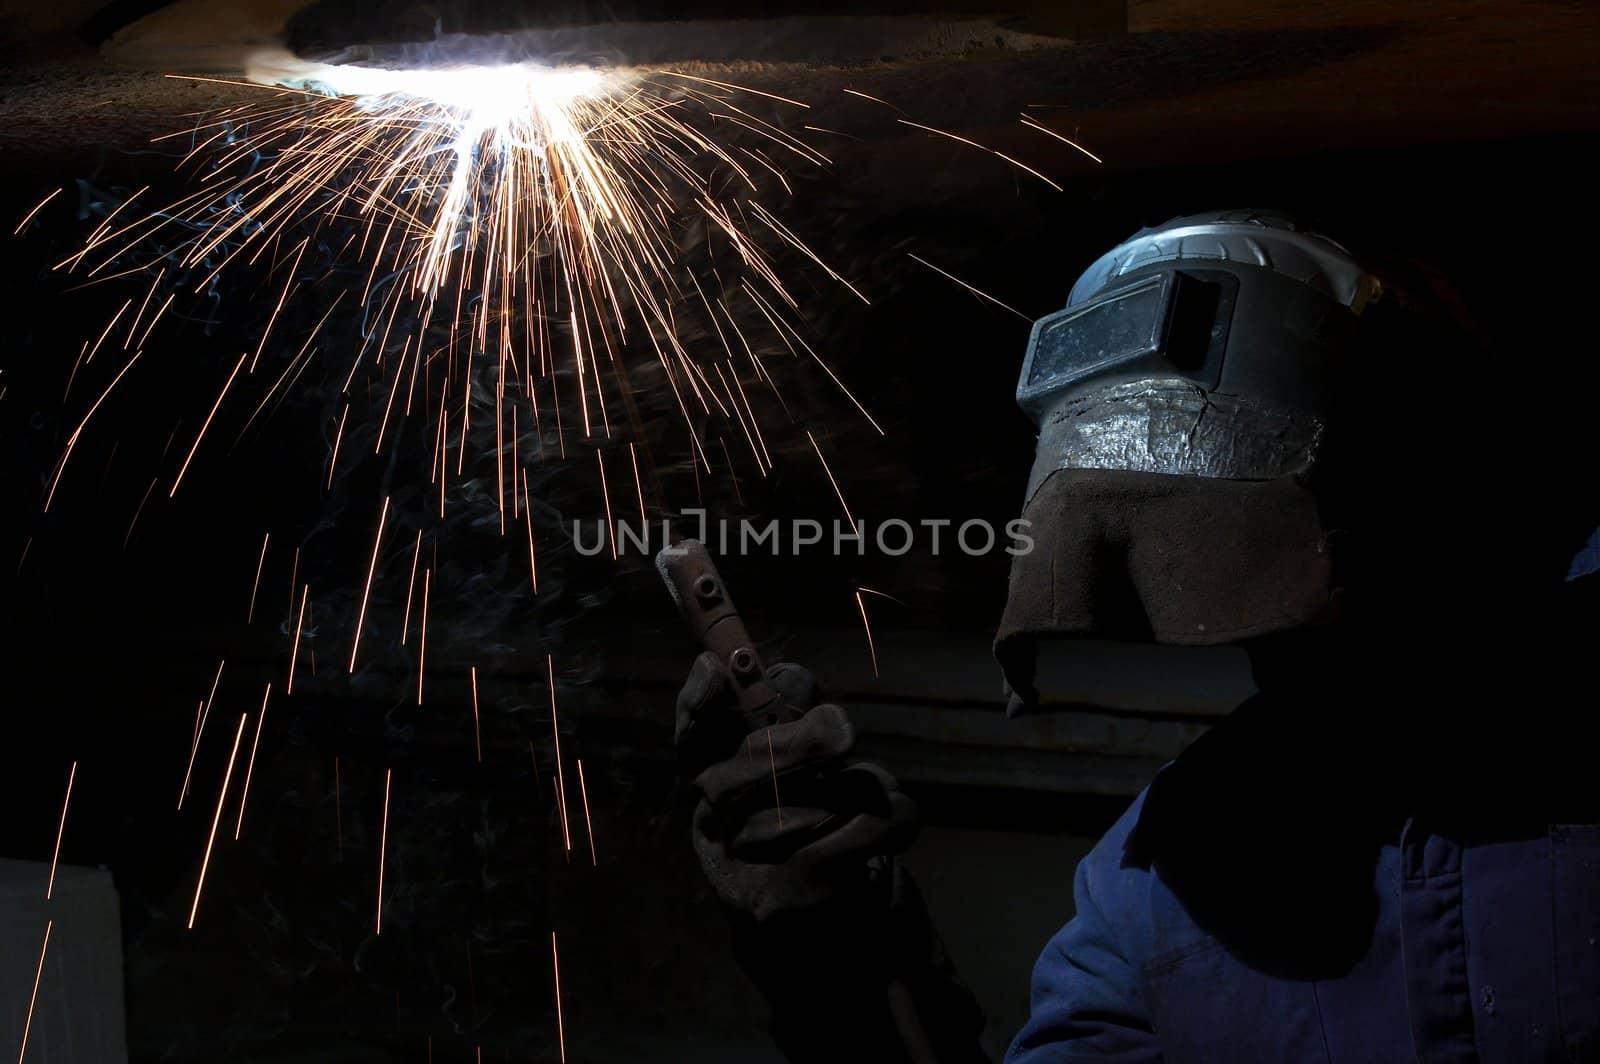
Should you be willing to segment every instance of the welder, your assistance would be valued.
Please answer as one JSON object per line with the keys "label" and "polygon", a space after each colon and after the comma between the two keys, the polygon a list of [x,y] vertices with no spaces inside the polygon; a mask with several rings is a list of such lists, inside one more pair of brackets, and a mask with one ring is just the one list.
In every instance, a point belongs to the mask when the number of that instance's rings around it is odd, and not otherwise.
{"label": "welder", "polygon": [[[1530,511],[1537,436],[1486,419],[1488,358],[1435,316],[1421,286],[1375,271],[1338,244],[1277,213],[1236,211],[1181,218],[1139,233],[1094,262],[1072,288],[1065,309],[1035,323],[1017,393],[1039,434],[1023,510],[1038,548],[1017,558],[995,648],[1016,715],[1036,708],[1034,661],[1057,639],[1089,636],[1187,645],[1238,644],[1248,652],[1258,692],[1163,769],[1061,887],[1066,926],[1045,946],[1033,973],[1031,1017],[1010,1046],[1008,1062],[1600,1061],[1600,787],[1573,730],[1592,698],[1567,680],[1593,649],[1593,576],[1566,583],[1568,561],[1594,523],[1591,498],[1568,523]],[[797,665],[774,665],[769,679],[803,715],[768,730],[761,757],[750,756],[725,669],[709,654],[697,661],[677,702],[679,747],[699,786],[694,848],[734,921],[736,954],[772,1003],[774,1039],[793,1061],[979,1061],[982,1015],[948,963],[897,855],[915,835],[916,809],[881,766],[854,763],[848,710],[819,700],[813,678]]]}

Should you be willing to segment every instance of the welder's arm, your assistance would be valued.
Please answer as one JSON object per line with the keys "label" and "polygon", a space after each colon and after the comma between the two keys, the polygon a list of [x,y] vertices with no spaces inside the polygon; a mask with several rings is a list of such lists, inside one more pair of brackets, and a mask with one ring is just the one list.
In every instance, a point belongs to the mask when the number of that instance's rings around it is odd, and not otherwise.
{"label": "welder's arm", "polygon": [[732,921],[735,955],[771,1004],[773,1039],[794,1064],[865,1060],[887,1064],[976,1064],[985,1060],[978,1043],[983,1021],[974,999],[953,973],[914,886],[895,858],[916,835],[916,808],[882,767],[849,760],[855,734],[846,713],[835,704],[815,704],[815,684],[808,671],[782,663],[769,670],[770,681],[800,715],[796,721],[747,734],[725,672],[714,655],[699,657],[678,699],[678,749],[700,795],[692,829],[695,852]]}
{"label": "welder's arm", "polygon": [[1007,1052],[1007,1064],[1162,1064],[1162,1051],[1143,1004],[1140,974],[1119,945],[1115,924],[1097,895],[1096,882],[1107,861],[1117,861],[1121,848],[1104,841],[1079,863],[1074,879],[1075,916],[1049,941],[1036,963],[1032,980],[1030,1017]]}

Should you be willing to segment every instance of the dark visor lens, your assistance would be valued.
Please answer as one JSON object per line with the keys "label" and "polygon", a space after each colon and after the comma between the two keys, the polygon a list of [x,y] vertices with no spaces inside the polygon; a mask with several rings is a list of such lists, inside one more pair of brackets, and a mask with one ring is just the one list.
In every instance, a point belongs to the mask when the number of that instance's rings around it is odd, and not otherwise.
{"label": "dark visor lens", "polygon": [[1170,275],[1162,273],[1109,293],[1084,306],[1074,307],[1043,318],[1035,325],[1019,396],[1066,384],[1098,369],[1159,351],[1164,341]]}

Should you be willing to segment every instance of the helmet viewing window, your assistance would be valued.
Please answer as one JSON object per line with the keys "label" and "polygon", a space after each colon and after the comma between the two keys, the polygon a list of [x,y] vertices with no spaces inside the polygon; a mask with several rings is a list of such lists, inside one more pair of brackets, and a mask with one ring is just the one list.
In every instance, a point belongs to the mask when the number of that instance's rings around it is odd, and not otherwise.
{"label": "helmet viewing window", "polygon": [[1086,376],[1098,369],[1162,350],[1169,321],[1170,273],[1161,273],[1105,293],[1086,305],[1068,308],[1039,320],[1035,325],[1024,367],[1022,391],[1032,394],[1050,390]]}
{"label": "helmet viewing window", "polygon": [[1016,396],[1023,408],[1038,416],[1045,401],[1072,384],[1121,367],[1189,376],[1203,375],[1212,386],[1220,366],[1233,306],[1234,278],[1220,271],[1165,270],[1098,294],[1090,300],[1045,317],[1034,324]]}

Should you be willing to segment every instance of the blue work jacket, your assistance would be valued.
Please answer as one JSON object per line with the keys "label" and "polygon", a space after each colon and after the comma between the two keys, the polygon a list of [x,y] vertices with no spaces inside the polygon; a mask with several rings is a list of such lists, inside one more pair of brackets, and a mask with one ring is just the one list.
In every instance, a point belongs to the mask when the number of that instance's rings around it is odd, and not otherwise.
{"label": "blue work jacket", "polygon": [[[1600,825],[1561,820],[1567,802],[1438,802],[1430,813],[1410,797],[1351,801],[1388,772],[1357,763],[1354,751],[1322,750],[1311,767],[1291,736],[1252,736],[1229,720],[1164,769],[1076,869],[1074,918],[1048,942],[1033,971],[1031,1018],[1010,1047],[1009,1064],[1060,1064],[1079,1061],[1244,1064],[1257,1061],[1344,1064],[1600,1061]],[[1600,791],[1600,773],[1581,778],[1584,758],[1549,762],[1549,774],[1574,772],[1575,791]]]}

